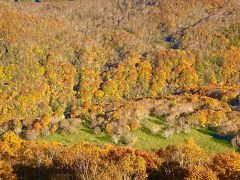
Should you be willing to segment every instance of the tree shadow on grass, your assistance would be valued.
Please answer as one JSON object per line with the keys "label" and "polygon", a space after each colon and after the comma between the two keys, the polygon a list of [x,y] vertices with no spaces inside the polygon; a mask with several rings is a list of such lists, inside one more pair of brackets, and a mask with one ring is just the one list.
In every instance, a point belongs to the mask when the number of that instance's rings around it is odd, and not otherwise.
{"label": "tree shadow on grass", "polygon": [[160,125],[166,125],[166,121],[165,123],[164,120],[161,118],[149,118],[148,120],[153,123]]}
{"label": "tree shadow on grass", "polygon": [[69,143],[73,142],[67,139],[61,139],[60,141],[68,143]]}
{"label": "tree shadow on grass", "polygon": [[158,138],[164,140],[163,136],[162,135],[162,131],[161,129],[158,133],[154,134],[153,134],[149,128],[145,126],[142,126],[140,129],[141,132],[146,134],[152,137],[149,138],[156,137],[154,138]]}
{"label": "tree shadow on grass", "polygon": [[218,134],[213,130],[211,129],[197,129],[197,131],[204,134],[209,135],[214,139],[212,140],[220,144],[224,145],[228,147],[233,148],[230,142],[232,138],[232,137],[228,135],[227,136],[223,136]]}
{"label": "tree shadow on grass", "polygon": [[210,129],[197,129],[197,131],[201,132],[201,133],[209,135],[219,140],[229,141],[230,142],[232,138],[232,136],[228,135],[225,136],[217,134],[214,130]]}
{"label": "tree shadow on grass", "polygon": [[93,134],[93,131],[90,129],[86,128],[82,128],[81,130],[89,134]]}
{"label": "tree shadow on grass", "polygon": [[104,142],[112,143],[110,136],[106,135],[100,135],[102,136],[97,136],[96,139],[97,139]]}
{"label": "tree shadow on grass", "polygon": [[152,132],[148,129],[150,128],[147,128],[147,127],[143,125],[140,129],[140,130],[146,134],[150,135],[151,133]]}

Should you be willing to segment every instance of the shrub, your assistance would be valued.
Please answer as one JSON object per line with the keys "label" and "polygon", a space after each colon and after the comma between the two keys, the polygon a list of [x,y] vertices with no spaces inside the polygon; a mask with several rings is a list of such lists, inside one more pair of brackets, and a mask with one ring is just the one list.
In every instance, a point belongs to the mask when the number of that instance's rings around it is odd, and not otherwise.
{"label": "shrub", "polygon": [[182,131],[182,127],[178,126],[176,126],[175,129],[175,133],[178,134]]}
{"label": "shrub", "polygon": [[184,143],[175,145],[168,146],[165,150],[159,150],[157,153],[159,156],[163,158],[167,161],[171,161],[178,162],[181,167],[186,167],[189,165],[199,165],[209,162],[209,157],[208,157],[206,152],[202,149],[191,139],[187,140]]}
{"label": "shrub", "polygon": [[50,123],[53,124],[58,124],[60,122],[60,118],[55,116],[54,116],[50,118]]}
{"label": "shrub", "polygon": [[54,158],[53,160],[55,168],[60,171],[65,172],[61,174],[63,174],[67,175],[67,174],[73,179],[95,179],[100,176],[105,172],[107,163],[105,162],[100,158],[101,154],[100,148],[86,144],[79,144],[72,147],[68,147],[63,149],[62,153],[58,154]]}
{"label": "shrub", "polygon": [[126,155],[122,157],[118,162],[117,160],[117,168],[122,177],[121,179],[135,179],[142,180],[147,178],[146,165],[146,161],[141,157],[134,154],[126,154]]}
{"label": "shrub", "polygon": [[115,144],[119,144],[118,143],[121,137],[121,135],[117,134],[113,134],[114,135],[111,135],[112,140]]}
{"label": "shrub", "polygon": [[161,129],[161,126],[160,126],[156,124],[155,124],[151,126],[150,125],[149,129],[151,132],[151,133],[155,135],[158,134]]}
{"label": "shrub", "polygon": [[134,118],[135,119],[131,119],[130,121],[130,125],[129,126],[131,130],[136,130],[140,125],[138,120]]}
{"label": "shrub", "polygon": [[21,127],[20,127],[15,127],[14,130],[15,133],[19,135],[20,133],[21,135],[22,129]]}
{"label": "shrub", "polygon": [[5,160],[6,161],[10,163],[12,159],[17,158],[19,157],[18,152],[20,148],[21,150],[23,140],[12,131],[8,131],[10,132],[6,132],[2,137],[0,143],[0,158]]}
{"label": "shrub", "polygon": [[27,130],[25,133],[25,138],[29,140],[34,140],[39,136],[39,132],[38,132],[35,130]]}
{"label": "shrub", "polygon": [[43,126],[48,126],[50,123],[51,119],[49,117],[45,116],[40,120],[40,124]]}
{"label": "shrub", "polygon": [[1,127],[0,128],[0,135],[4,134],[5,133],[5,129]]}
{"label": "shrub", "polygon": [[60,130],[62,133],[71,134],[75,133],[77,130],[77,126],[73,126],[79,123],[78,121],[74,121],[74,123],[72,123],[72,120],[68,120],[68,119],[66,120],[62,120],[60,124]]}
{"label": "shrub", "polygon": [[101,134],[101,128],[98,126],[94,128],[94,133],[97,135]]}
{"label": "shrub", "polygon": [[77,127],[81,126],[82,122],[83,122],[82,119],[78,118],[72,118],[67,120],[70,121],[70,124],[75,127]]}
{"label": "shrub", "polygon": [[116,129],[115,133],[125,136],[123,135],[127,135],[130,131],[130,127],[127,125],[123,125],[116,127]]}
{"label": "shrub", "polygon": [[227,153],[222,153],[216,154],[214,158],[213,157],[212,167],[213,165],[213,170],[216,172],[219,179],[240,179],[240,154],[236,152],[225,152]]}
{"label": "shrub", "polygon": [[42,126],[39,122],[35,122],[37,123],[34,123],[33,127],[35,131],[40,131],[42,127]]}
{"label": "shrub", "polygon": [[166,149],[160,149],[157,153],[157,155],[161,158],[163,162],[160,166],[159,168],[160,174],[161,179],[193,179],[197,177],[196,179],[204,179],[207,177],[206,176],[210,175],[210,177],[217,178],[211,170],[212,169],[207,169],[204,175],[204,168],[201,166],[204,166],[210,162],[210,159],[206,152],[195,144],[193,140],[188,140],[184,142],[186,143],[168,146]]}
{"label": "shrub", "polygon": [[187,177],[184,179],[189,180],[216,180],[218,179],[216,173],[210,168],[206,166],[200,165],[193,165],[195,166],[190,166],[186,169],[188,170]]}
{"label": "shrub", "polygon": [[55,124],[51,127],[50,131],[51,133],[55,133],[56,132],[58,128],[56,124]]}
{"label": "shrub", "polygon": [[13,128],[15,133],[19,135],[22,131],[22,123],[20,121],[16,121],[12,123],[14,124],[14,127]]}
{"label": "shrub", "polygon": [[136,118],[140,120],[145,119],[149,117],[149,113],[150,113],[147,107],[143,105],[138,105],[135,110],[134,115]]}
{"label": "shrub", "polygon": [[174,161],[167,161],[163,162],[159,168],[159,172],[157,172],[161,174],[158,176],[162,177],[158,179],[185,179],[187,177],[187,173],[188,173],[187,169],[183,167],[181,167],[179,163]]}
{"label": "shrub", "polygon": [[100,124],[104,123],[105,119],[102,117],[98,117],[97,120],[98,123]]}
{"label": "shrub", "polygon": [[187,134],[191,132],[191,129],[189,125],[188,124],[184,124],[186,125],[183,125],[183,132]]}
{"label": "shrub", "polygon": [[131,146],[135,144],[137,141],[137,137],[136,136],[132,134],[127,134],[129,135],[124,136],[124,141],[127,145]]}
{"label": "shrub", "polygon": [[162,135],[163,137],[167,139],[171,137],[174,133],[174,128],[169,128],[165,129]]}
{"label": "shrub", "polygon": [[70,127],[70,122],[66,120],[62,120],[60,123],[59,127],[62,129],[66,129],[69,125]]}
{"label": "shrub", "polygon": [[63,133],[69,134],[73,134],[77,131],[76,127],[72,126],[73,125],[69,125],[69,126],[64,129],[63,128]]}
{"label": "shrub", "polygon": [[113,132],[113,128],[112,124],[107,124],[105,129],[107,134],[111,134]]}
{"label": "shrub", "polygon": [[13,171],[12,167],[3,161],[0,161],[0,179],[7,180],[13,180],[17,179],[16,175],[13,173]]}
{"label": "shrub", "polygon": [[49,127],[48,126],[44,126],[41,130],[41,135],[44,136],[48,136],[50,133]]}

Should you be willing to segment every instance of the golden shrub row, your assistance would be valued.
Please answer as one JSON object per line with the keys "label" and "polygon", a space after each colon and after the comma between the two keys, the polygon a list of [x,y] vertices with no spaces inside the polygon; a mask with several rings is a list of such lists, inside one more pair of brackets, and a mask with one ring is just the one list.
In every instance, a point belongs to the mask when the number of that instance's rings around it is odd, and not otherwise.
{"label": "golden shrub row", "polygon": [[238,179],[240,176],[240,155],[235,152],[226,152],[214,154],[209,154],[195,144],[191,139],[182,144],[169,146],[165,149],[161,149],[155,153],[127,148],[106,146],[101,148],[97,146],[82,143],[72,146],[67,147],[60,144],[49,144],[45,142],[34,142],[21,140],[14,133],[10,132],[5,134],[0,143],[0,155],[1,159],[0,166],[0,177],[4,179],[17,179],[13,172],[22,178],[48,178],[52,179],[56,178],[67,179],[71,178],[110,179],[147,179],[156,179],[154,178],[163,179],[170,178],[193,179]]}

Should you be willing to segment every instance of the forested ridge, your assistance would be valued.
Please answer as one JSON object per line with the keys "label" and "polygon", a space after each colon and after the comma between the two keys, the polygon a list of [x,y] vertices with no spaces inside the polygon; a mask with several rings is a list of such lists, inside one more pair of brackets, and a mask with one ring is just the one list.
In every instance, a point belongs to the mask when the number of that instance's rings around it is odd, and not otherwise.
{"label": "forested ridge", "polygon": [[[6,1],[0,1],[0,133],[2,137],[1,150],[0,177],[7,179],[40,177],[54,179],[58,178],[93,179],[104,179],[116,177],[120,179],[172,179],[238,179],[240,175],[239,152],[206,155],[210,158],[202,162],[205,152],[190,139],[184,144],[170,146],[155,153],[117,147],[106,149],[93,145],[80,144],[70,147],[32,141],[39,137],[57,133],[74,134],[79,126],[86,126],[97,134],[103,133],[112,137],[114,142],[122,139],[129,147],[136,140],[130,134],[140,128],[143,120],[152,117],[162,118],[167,125],[163,130],[163,138],[170,138],[174,133],[187,132],[191,129],[202,128],[211,129],[222,137],[229,137],[237,152],[240,145],[240,26],[240,2],[236,0],[126,0],[50,1],[38,3],[24,2],[10,3]],[[80,166],[78,160],[90,163],[93,167],[79,170]],[[160,127],[150,127],[153,134],[158,133]],[[5,174],[3,168],[13,169],[13,174]],[[45,161],[35,159],[40,155],[34,154],[36,149]],[[27,175],[28,168],[34,169],[34,174]],[[102,169],[97,166],[103,162],[107,164]],[[149,158],[154,160],[153,166],[149,165]],[[79,152],[79,157],[73,157],[75,151]],[[112,174],[104,174],[112,167]],[[136,169],[131,169],[132,158]],[[222,163],[230,163],[225,167],[220,167]],[[116,174],[119,167],[123,168],[117,176]],[[89,159],[82,159],[84,152]],[[92,156],[95,149],[99,155]],[[179,157],[181,153],[188,158]],[[125,155],[121,158],[118,151]],[[62,154],[68,154],[65,160]],[[33,158],[25,162],[24,158]],[[51,174],[52,169],[56,174]]]}

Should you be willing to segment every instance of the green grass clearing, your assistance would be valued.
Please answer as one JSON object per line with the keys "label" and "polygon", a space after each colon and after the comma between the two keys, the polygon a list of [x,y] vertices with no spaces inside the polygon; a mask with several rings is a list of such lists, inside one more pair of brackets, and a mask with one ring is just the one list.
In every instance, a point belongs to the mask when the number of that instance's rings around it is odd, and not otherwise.
{"label": "green grass clearing", "polygon": [[[157,124],[161,126],[165,126],[164,121],[156,118],[150,118],[142,122],[142,127],[131,133],[136,136],[138,140],[133,146],[134,148],[150,150],[155,151],[161,148],[165,148],[169,145],[181,143],[185,140],[190,138],[194,139],[197,144],[209,152],[219,152],[223,151],[234,150],[233,149],[229,141],[222,139],[216,138],[212,135],[215,133],[206,129],[199,129],[201,130],[192,129],[190,133],[186,134],[184,133],[174,134],[171,138],[166,139],[162,137],[161,133],[153,135],[147,127],[152,125]],[[116,145],[112,140],[110,135],[103,134],[99,135],[94,134],[94,132],[88,128],[84,127],[78,129],[76,133],[72,134],[66,134],[68,135],[60,134],[56,133],[46,137],[40,137],[37,141],[45,140],[49,142],[59,142],[66,145],[73,145],[80,142],[87,142],[91,144],[102,145],[108,144],[112,144],[118,146],[124,146],[124,144],[120,143]]]}

